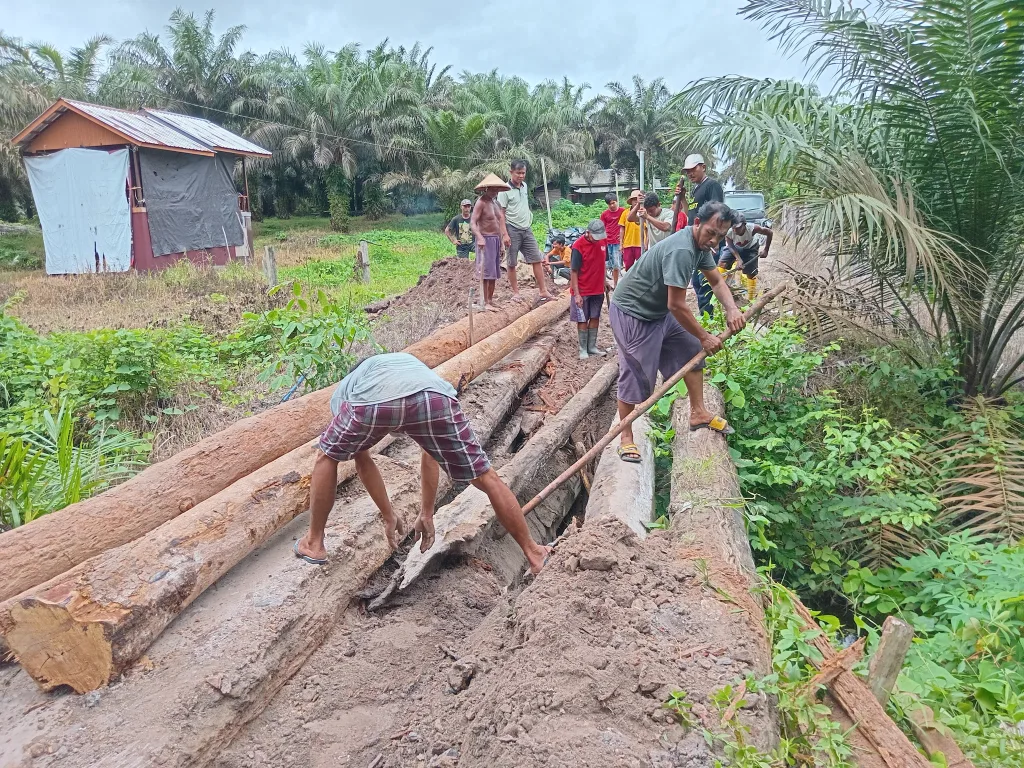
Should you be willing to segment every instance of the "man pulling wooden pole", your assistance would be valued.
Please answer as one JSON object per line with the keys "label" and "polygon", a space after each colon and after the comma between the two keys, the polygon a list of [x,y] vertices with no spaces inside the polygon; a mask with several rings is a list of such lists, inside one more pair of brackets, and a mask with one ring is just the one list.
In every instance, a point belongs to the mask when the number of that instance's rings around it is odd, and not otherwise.
{"label": "man pulling wooden pole", "polygon": [[[678,384],[683,378],[708,356],[703,349],[654,391],[649,398],[636,406],[630,414],[625,417],[571,466],[522,507],[523,515],[528,514],[599,454],[628,426],[645,413]],[[784,285],[774,289],[763,296],[744,313],[744,320],[748,322],[762,311],[768,304],[787,290],[788,286]],[[727,329],[717,336],[723,342],[734,335],[734,331]]]}

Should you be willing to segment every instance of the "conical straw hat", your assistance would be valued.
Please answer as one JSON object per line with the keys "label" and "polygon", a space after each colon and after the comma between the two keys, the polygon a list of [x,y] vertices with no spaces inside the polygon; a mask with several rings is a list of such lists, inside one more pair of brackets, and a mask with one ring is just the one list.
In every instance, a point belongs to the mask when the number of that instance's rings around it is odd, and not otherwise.
{"label": "conical straw hat", "polygon": [[507,183],[491,172],[475,187],[475,191],[480,191],[487,188],[498,188],[504,190],[510,190],[511,188]]}

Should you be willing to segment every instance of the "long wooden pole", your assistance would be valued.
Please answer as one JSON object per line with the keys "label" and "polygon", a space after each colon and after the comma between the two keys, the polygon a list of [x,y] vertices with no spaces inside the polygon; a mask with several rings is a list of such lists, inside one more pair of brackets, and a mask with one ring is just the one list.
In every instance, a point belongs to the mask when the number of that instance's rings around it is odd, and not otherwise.
{"label": "long wooden pole", "polygon": [[[532,499],[523,506],[523,513],[527,514],[541,503],[555,490],[575,474],[591,460],[602,452],[606,446],[627,427],[650,409],[691,371],[708,355],[702,350],[657,389],[648,399],[637,405],[631,413],[616,425],[587,452]],[[763,296],[744,314],[744,318],[748,321],[760,313],[767,304],[786,291],[789,286],[783,285],[771,290]],[[717,337],[724,341],[734,335],[728,328]]]}
{"label": "long wooden pole", "polygon": [[542,178],[544,187],[545,202],[547,210],[548,226],[549,231],[553,229],[551,208],[548,190],[548,185],[545,162],[542,156],[541,161]]}

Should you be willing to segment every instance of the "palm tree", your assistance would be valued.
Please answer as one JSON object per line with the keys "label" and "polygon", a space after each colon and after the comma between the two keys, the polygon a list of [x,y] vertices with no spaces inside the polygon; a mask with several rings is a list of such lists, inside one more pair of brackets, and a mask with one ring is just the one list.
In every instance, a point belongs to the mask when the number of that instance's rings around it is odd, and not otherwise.
{"label": "palm tree", "polygon": [[936,349],[956,358],[965,394],[999,395],[1023,380],[1024,356],[1010,344],[1024,326],[1024,99],[1024,7],[981,0],[951,0],[937,4],[916,0],[889,0],[874,5],[875,15],[843,5],[832,6],[811,0],[750,0],[742,14],[761,24],[789,50],[805,50],[816,70],[828,69],[835,75],[837,96],[825,97],[800,84],[742,78],[719,78],[700,82],[683,94],[679,103],[704,114],[704,128],[676,132],[677,141],[701,139],[716,143],[733,156],[769,158],[801,192],[797,200],[808,216],[806,236],[826,245],[847,278],[866,277],[878,288],[875,292]]}
{"label": "palm tree", "polygon": [[245,30],[241,25],[230,27],[218,39],[213,30],[215,11],[208,10],[201,21],[178,7],[172,12],[166,29],[167,47],[158,35],[147,32],[123,43],[112,56],[112,66],[105,76],[100,91],[105,100],[131,106],[164,106],[176,111],[222,122],[236,97],[238,85],[258,59],[251,52],[236,58],[235,51]]}
{"label": "palm tree", "polygon": [[653,170],[657,163],[667,172],[670,168],[671,153],[666,140],[671,131],[680,129],[682,111],[672,106],[672,95],[660,77],[647,83],[638,75],[633,77],[631,89],[616,81],[606,85],[610,93],[597,116],[598,150],[607,155],[613,166],[639,170],[638,151],[645,150],[646,170]]}

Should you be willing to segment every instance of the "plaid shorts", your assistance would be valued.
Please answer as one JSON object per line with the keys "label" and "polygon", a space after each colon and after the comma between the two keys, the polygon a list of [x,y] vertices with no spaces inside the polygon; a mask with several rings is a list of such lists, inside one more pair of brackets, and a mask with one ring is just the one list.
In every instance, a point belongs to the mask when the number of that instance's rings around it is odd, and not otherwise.
{"label": "plaid shorts", "polygon": [[355,454],[370,448],[390,433],[399,432],[409,436],[436,460],[454,482],[468,482],[481,476],[491,468],[490,462],[457,400],[436,392],[425,390],[408,396],[377,404],[354,404],[342,402],[336,415],[320,437],[319,446],[325,455],[337,461],[351,460]]}

